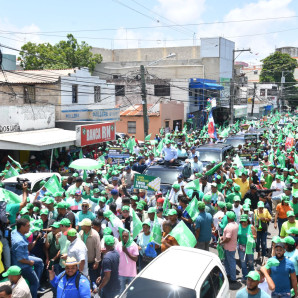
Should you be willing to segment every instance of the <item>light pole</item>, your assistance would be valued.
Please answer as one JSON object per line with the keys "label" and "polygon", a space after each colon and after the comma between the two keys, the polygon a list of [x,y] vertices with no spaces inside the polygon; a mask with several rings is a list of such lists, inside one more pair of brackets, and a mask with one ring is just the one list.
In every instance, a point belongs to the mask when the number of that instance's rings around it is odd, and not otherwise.
{"label": "light pole", "polygon": [[293,71],[282,71],[281,82],[281,90],[280,95],[281,93],[280,97],[281,101],[279,101],[279,110],[280,114],[282,112],[282,108],[284,105],[284,100],[283,89],[283,85],[285,82],[285,78],[284,73],[293,73]]}
{"label": "light pole", "polygon": [[[149,134],[149,128],[147,106],[147,93],[146,89],[145,72],[145,67],[144,65],[140,65],[141,83],[141,93],[143,109],[143,113],[144,133],[144,139],[145,141],[145,137]],[[165,57],[152,62],[145,66],[150,66],[160,61],[170,58],[174,57],[177,55],[174,53],[170,53],[169,55]]]}

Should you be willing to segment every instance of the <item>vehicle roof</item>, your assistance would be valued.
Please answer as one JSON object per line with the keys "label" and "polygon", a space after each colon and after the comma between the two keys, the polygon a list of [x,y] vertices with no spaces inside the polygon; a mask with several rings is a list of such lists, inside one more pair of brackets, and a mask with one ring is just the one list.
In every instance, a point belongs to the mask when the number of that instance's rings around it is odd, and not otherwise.
{"label": "vehicle roof", "polygon": [[17,178],[25,179],[29,179],[29,181],[33,182],[33,183],[38,180],[44,179],[52,176],[55,174],[56,176],[61,177],[59,173],[51,172],[53,173],[46,172],[42,172],[44,173],[29,173],[23,174],[6,179],[2,181],[4,184],[7,183],[17,183]]}
{"label": "vehicle roof", "polygon": [[169,169],[167,170],[179,169],[183,168],[183,165],[185,164],[183,164],[176,166],[167,166],[160,164],[155,164],[150,166],[144,171],[147,171],[149,169]]}
{"label": "vehicle roof", "polygon": [[[201,276],[204,272],[210,263],[214,258],[218,258],[215,254],[202,250],[193,248],[177,246],[173,246],[165,251],[150,263],[139,275],[139,277],[150,279],[179,286],[188,288],[195,289],[198,282]],[[186,270],[187,274],[181,274],[181,269],[182,265]]]}
{"label": "vehicle roof", "polygon": [[207,144],[201,145],[196,148],[196,151],[198,151],[202,149],[205,150],[211,150],[218,151],[218,150],[226,148],[231,147],[231,145],[223,143],[219,143],[217,144]]}

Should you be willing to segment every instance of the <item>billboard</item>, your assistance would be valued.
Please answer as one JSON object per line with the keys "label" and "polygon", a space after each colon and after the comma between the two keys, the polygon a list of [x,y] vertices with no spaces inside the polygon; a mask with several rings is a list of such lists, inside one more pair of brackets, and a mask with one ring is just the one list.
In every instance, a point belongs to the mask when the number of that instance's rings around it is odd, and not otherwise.
{"label": "billboard", "polygon": [[111,141],[115,140],[116,127],[114,122],[109,122],[111,123],[102,123],[86,125],[82,125],[76,126],[76,146],[81,147],[82,147],[99,143],[104,142]]}

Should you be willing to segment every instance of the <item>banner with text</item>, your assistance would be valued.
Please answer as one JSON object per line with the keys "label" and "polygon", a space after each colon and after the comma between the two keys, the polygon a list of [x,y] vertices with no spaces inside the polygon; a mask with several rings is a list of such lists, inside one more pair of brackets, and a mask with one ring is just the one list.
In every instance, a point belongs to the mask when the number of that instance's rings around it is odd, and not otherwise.
{"label": "banner with text", "polygon": [[160,190],[160,186],[161,180],[159,177],[144,175],[139,174],[135,174],[134,179],[134,188],[138,189],[142,189],[154,191],[158,191]]}

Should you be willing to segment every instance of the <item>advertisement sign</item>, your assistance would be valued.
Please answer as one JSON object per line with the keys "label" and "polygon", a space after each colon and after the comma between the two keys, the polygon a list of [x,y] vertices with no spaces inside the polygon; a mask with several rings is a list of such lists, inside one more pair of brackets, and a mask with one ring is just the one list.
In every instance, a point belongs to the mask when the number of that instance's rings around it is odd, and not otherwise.
{"label": "advertisement sign", "polygon": [[161,178],[153,176],[143,175],[139,174],[135,174],[134,179],[134,188],[138,189],[142,189],[154,191],[159,191],[160,189]]}
{"label": "advertisement sign", "polygon": [[258,166],[259,164],[258,160],[253,160],[252,154],[250,153],[242,153],[240,154],[239,155],[239,156],[244,167],[245,166]]}
{"label": "advertisement sign", "polygon": [[116,159],[125,159],[130,157],[130,154],[126,154],[124,153],[123,155],[122,151],[123,153],[123,148],[119,146],[115,147],[109,147],[109,152],[108,157]]}
{"label": "advertisement sign", "polygon": [[76,126],[76,146],[81,147],[82,147],[99,143],[104,142],[111,141],[115,140],[115,124],[116,123],[113,122],[109,123],[102,123],[86,125],[82,125]]}

